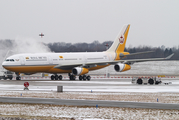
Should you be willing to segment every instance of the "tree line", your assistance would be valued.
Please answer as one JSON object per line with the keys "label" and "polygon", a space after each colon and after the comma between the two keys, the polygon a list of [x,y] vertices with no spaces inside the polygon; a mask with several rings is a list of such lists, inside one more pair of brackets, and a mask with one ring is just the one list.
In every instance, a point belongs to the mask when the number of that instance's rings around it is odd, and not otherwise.
{"label": "tree line", "polygon": [[[106,50],[107,49],[106,45],[109,45],[108,48],[112,45],[113,41],[106,41],[102,43],[101,43],[98,41],[94,41],[91,43],[73,43],[75,44],[62,42],[47,43],[49,44],[43,43],[43,45],[48,47],[52,52],[101,52]],[[145,58],[151,58],[166,57],[171,54],[174,53],[174,56],[170,59],[173,60],[179,60],[179,45],[171,48],[167,47],[166,47],[163,45],[158,47],[144,46],[140,46],[142,45],[135,47],[130,46],[125,48],[125,52],[133,53],[137,52],[152,51],[153,51],[152,53],[142,54],[128,57],[126,57],[130,59]],[[0,50],[9,49],[10,49],[13,47],[17,47],[17,46],[13,40],[0,40]]]}
{"label": "tree line", "polygon": [[[46,45],[50,48],[51,51],[56,52],[101,52],[106,50],[107,49],[106,45],[109,45],[108,48],[112,45],[113,41],[106,41],[102,43],[99,42],[99,41],[95,41],[91,43],[74,43],[76,44],[62,42],[58,42],[45,44]],[[142,54],[128,57],[126,57],[130,59],[143,58],[151,58],[166,57],[171,54],[174,53],[174,56],[170,59],[173,60],[179,60],[179,45],[178,47],[174,47],[170,48],[166,47],[163,45],[162,46],[156,47],[146,46],[130,47],[126,47],[124,51],[127,52],[131,53],[140,52],[149,51],[153,51],[153,52],[145,54]]]}

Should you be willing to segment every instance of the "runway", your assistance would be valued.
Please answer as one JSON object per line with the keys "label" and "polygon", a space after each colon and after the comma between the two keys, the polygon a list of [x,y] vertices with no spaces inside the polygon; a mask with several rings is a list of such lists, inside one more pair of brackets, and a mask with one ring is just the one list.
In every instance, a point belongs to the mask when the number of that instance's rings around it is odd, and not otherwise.
{"label": "runway", "polygon": [[[15,80],[0,80],[0,90],[11,90],[15,91],[18,90],[22,91],[24,87],[24,82],[29,82],[30,86],[29,87],[30,91],[57,91],[57,86],[63,86],[63,90],[64,92],[79,91],[84,92],[88,91],[88,92],[92,90],[92,91],[97,92],[178,92],[179,86],[179,80],[177,79],[162,79],[163,83],[158,85],[141,85],[133,84],[131,83],[131,79],[124,79],[120,78],[122,79],[93,79],[90,81],[67,81],[57,81],[45,80],[41,79],[37,80],[31,79],[33,80],[23,80],[19,81]],[[171,82],[172,84],[167,85],[163,84],[165,82]]]}
{"label": "runway", "polygon": [[[64,92],[89,92],[93,91],[93,93],[98,92],[96,93],[103,92],[115,93],[124,92],[147,92],[152,93],[165,92],[171,92],[175,93],[178,92],[179,86],[179,84],[178,79],[164,79],[163,82],[172,82],[172,84],[168,85],[161,84],[159,85],[139,85],[133,84],[131,83],[131,79],[126,78],[126,79],[122,78],[120,79],[94,79],[90,81],[62,81],[40,80],[23,80],[19,81],[13,80],[1,80],[0,83],[0,90],[3,91],[23,91],[24,85],[23,87],[24,82],[29,82],[30,86],[29,87],[29,92],[32,91],[37,92],[41,91],[45,91],[52,92],[57,91],[57,87],[55,86],[64,86]],[[41,98],[27,98],[17,97],[19,98],[13,97],[0,97],[0,102],[11,103],[26,103],[47,104],[61,105],[80,106],[93,106],[95,107],[97,105],[103,107],[122,107],[137,108],[141,108],[162,109],[174,109],[179,110],[179,104],[160,103],[140,102],[125,102],[115,101],[93,100],[87,100],[63,99]]]}
{"label": "runway", "polygon": [[136,108],[140,108],[157,109],[172,109],[179,110],[179,104],[175,104],[157,103],[153,103],[135,102],[127,102],[113,101],[91,100],[77,100],[61,99],[57,99],[47,98],[49,99],[43,98],[24,98],[6,97],[0,97],[0,102],[7,103],[27,103],[44,104],[62,105],[75,106],[91,106],[96,107],[96,104],[99,107],[113,107]]}

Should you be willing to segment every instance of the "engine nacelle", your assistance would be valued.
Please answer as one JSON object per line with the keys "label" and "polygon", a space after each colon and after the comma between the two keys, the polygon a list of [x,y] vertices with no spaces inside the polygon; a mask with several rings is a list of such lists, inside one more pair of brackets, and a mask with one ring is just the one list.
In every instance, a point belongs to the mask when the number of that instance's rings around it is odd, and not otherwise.
{"label": "engine nacelle", "polygon": [[86,68],[76,67],[72,69],[72,73],[75,75],[82,75],[88,73],[90,71]]}
{"label": "engine nacelle", "polygon": [[114,67],[115,71],[120,72],[126,71],[131,69],[131,66],[127,64],[117,63]]}

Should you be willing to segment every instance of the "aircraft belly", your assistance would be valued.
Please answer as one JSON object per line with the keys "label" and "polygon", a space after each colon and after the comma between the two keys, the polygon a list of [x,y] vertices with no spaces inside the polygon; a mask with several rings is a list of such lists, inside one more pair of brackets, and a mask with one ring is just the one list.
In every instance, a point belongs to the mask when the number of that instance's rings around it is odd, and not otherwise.
{"label": "aircraft belly", "polygon": [[4,66],[5,69],[15,72],[26,73],[36,73],[40,72],[51,73],[68,73],[72,71],[70,70],[64,70],[58,69],[54,69],[54,65],[49,65],[51,66],[47,65],[49,66]]}
{"label": "aircraft belly", "polygon": [[52,67],[51,69],[46,72],[48,73],[71,73],[72,70],[64,70]]}
{"label": "aircraft belly", "polygon": [[6,68],[6,69],[14,72],[27,73],[32,73],[41,72],[45,72],[52,68],[54,66],[5,66],[7,67],[3,67]]}

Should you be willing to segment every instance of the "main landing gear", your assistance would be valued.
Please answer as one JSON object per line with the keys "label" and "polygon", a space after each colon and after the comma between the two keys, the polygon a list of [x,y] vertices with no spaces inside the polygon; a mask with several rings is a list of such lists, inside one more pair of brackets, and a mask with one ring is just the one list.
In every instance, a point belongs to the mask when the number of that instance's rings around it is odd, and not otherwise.
{"label": "main landing gear", "polygon": [[86,81],[86,80],[90,81],[91,77],[89,75],[85,76],[87,75],[80,75],[79,78],[80,82],[82,80]]}
{"label": "main landing gear", "polygon": [[62,75],[59,75],[59,77],[56,73],[56,75],[51,75],[51,80],[62,80],[63,76],[62,78]]}
{"label": "main landing gear", "polygon": [[[88,75],[80,75],[79,78],[80,81],[83,81],[81,80],[86,81],[86,80],[90,81],[91,77]],[[54,74],[56,75],[51,75],[51,80],[62,80],[63,79],[62,75],[60,75]],[[69,79],[70,80],[76,80],[76,76],[70,73],[68,73]]]}
{"label": "main landing gear", "polygon": [[72,80],[76,80],[76,76],[70,73],[68,73],[69,79]]}
{"label": "main landing gear", "polygon": [[[80,75],[79,78],[80,81],[84,80],[85,82],[86,80],[90,81],[91,77],[88,75]],[[76,80],[76,76],[70,73],[67,75],[69,75],[69,79],[72,80]]]}

